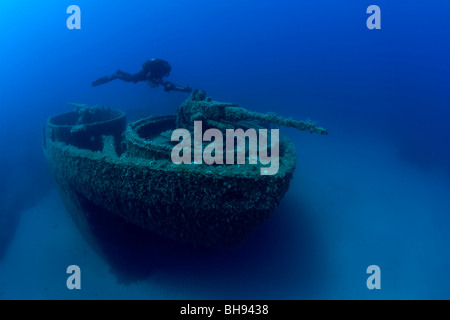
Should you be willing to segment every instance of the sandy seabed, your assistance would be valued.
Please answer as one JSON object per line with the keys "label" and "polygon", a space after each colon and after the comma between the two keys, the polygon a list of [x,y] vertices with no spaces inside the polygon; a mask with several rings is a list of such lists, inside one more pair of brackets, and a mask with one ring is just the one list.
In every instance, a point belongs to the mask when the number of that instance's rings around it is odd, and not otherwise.
{"label": "sandy seabed", "polygon": [[[448,176],[439,168],[422,169],[398,157],[394,148],[383,141],[374,139],[349,140],[330,136],[326,138],[313,136],[301,136],[294,141],[297,147],[298,158],[297,167],[289,190],[279,207],[272,216],[244,245],[231,251],[207,252],[175,261],[171,259],[159,264],[145,275],[127,282],[101,257],[89,246],[71,220],[56,190],[52,191],[31,209],[23,212],[13,240],[0,264],[0,299],[435,299],[450,299],[450,279],[447,275],[450,265],[450,216],[450,186]],[[81,290],[68,290],[66,286],[66,267],[75,264],[81,268]],[[366,286],[368,265],[378,265],[381,270],[381,290],[369,290]],[[132,271],[120,270],[122,275]]]}

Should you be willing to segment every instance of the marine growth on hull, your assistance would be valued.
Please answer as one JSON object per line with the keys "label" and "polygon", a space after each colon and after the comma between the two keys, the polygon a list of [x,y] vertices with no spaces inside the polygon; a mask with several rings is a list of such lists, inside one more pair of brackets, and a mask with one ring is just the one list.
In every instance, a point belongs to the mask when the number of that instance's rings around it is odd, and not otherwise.
{"label": "marine growth on hull", "polygon": [[[87,234],[92,233],[89,217],[100,213],[122,217],[125,223],[131,223],[160,236],[178,242],[191,245],[219,248],[237,246],[246,240],[273,212],[287,190],[295,168],[296,158],[294,145],[271,126],[285,126],[312,133],[327,134],[326,130],[309,121],[299,121],[283,118],[273,114],[260,114],[245,109],[235,104],[214,101],[202,91],[194,90],[190,97],[178,108],[176,115],[161,116],[142,119],[127,125],[124,112],[105,108],[74,104],[76,110],[49,118],[44,133],[44,151],[69,212],[82,231]],[[101,208],[101,210],[90,210],[86,208]]]}

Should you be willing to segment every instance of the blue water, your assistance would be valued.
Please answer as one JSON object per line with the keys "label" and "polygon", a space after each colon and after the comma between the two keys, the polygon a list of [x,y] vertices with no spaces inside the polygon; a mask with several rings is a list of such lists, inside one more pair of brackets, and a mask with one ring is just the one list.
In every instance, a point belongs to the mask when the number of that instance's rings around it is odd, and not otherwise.
{"label": "blue water", "polygon": [[[450,299],[450,217],[450,125],[450,37],[450,5],[438,0],[418,1],[264,1],[159,0],[155,1],[49,1],[2,0],[0,6],[0,164],[0,299],[305,299]],[[103,259],[85,241],[70,219],[56,190],[42,152],[42,126],[49,116],[71,110],[67,101],[103,105],[126,111],[131,121],[141,114],[172,114],[188,94],[152,89],[146,83],[131,84],[117,81],[95,88],[90,85],[93,80],[119,69],[137,73],[144,61],[155,57],[168,60],[173,69],[168,80],[204,90],[216,100],[230,101],[259,112],[273,112],[297,119],[313,119],[329,130],[329,136],[317,136],[288,129],[280,130],[294,141],[298,154],[297,167],[290,188],[272,217],[242,247],[229,251],[195,253],[178,259],[167,258],[160,251],[154,264],[151,257],[137,259],[138,255],[111,256],[110,260]],[[66,289],[66,267],[73,264],[80,266],[82,273],[82,289],[73,291]],[[81,7],[81,30],[67,30],[67,7],[73,3]],[[381,7],[381,30],[370,30],[366,27],[367,7],[372,4]],[[366,268],[377,264],[381,271],[381,289],[368,290]]]}

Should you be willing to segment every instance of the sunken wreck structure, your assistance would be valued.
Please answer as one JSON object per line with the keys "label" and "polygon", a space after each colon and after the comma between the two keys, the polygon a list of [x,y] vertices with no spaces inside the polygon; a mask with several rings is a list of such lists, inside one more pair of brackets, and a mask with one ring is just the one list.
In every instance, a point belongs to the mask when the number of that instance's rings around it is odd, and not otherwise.
{"label": "sunken wreck structure", "polygon": [[296,164],[296,154],[294,144],[283,136],[279,136],[279,166],[275,175],[262,175],[260,169],[265,166],[260,163],[252,165],[209,164],[175,164],[171,159],[171,153],[177,142],[171,140],[171,132],[182,127],[193,134],[195,121],[202,121],[203,129],[216,128],[224,133],[228,129],[236,128],[249,129],[267,128],[268,124],[291,127],[312,133],[327,134],[326,130],[309,121],[299,121],[283,118],[273,114],[261,114],[247,110],[235,104],[215,101],[205,95],[203,91],[195,90],[177,110],[177,115],[149,117],[127,124],[124,112],[107,108],[75,104],[75,110],[50,117],[44,128],[44,151],[52,173],[68,211],[84,235],[92,233],[89,215],[102,214],[105,221],[111,215],[160,236],[183,244],[213,248],[229,248],[243,243],[273,212],[288,189]]}

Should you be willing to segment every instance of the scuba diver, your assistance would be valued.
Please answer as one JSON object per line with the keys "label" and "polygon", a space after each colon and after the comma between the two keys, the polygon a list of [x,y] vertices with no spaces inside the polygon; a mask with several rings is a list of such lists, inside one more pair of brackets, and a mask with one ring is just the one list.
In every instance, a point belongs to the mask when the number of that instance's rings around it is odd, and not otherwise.
{"label": "scuba diver", "polygon": [[116,79],[119,79],[126,82],[131,82],[136,83],[142,81],[147,81],[151,88],[155,88],[159,85],[164,86],[164,91],[170,91],[191,92],[192,88],[189,86],[176,85],[168,81],[165,81],[161,78],[169,76],[170,70],[171,72],[171,67],[167,61],[160,59],[152,59],[145,62],[142,67],[142,70],[137,73],[132,74],[118,70],[111,75],[105,76],[98,79],[92,82],[92,86],[98,86],[109,82]]}

